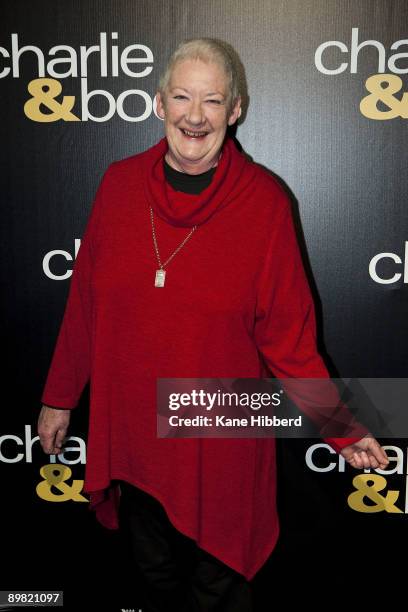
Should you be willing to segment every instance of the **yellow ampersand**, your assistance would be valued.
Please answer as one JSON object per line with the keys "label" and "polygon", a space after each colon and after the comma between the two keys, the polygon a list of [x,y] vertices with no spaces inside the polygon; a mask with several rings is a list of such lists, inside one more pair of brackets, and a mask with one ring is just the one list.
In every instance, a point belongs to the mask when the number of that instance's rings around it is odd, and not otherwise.
{"label": "yellow ampersand", "polygon": [[[61,93],[62,87],[59,81],[49,78],[39,78],[31,81],[28,85],[28,90],[32,97],[24,104],[24,113],[30,119],[37,122],[54,122],[61,119],[65,121],[80,121],[80,119],[70,112],[75,102],[75,96],[64,96],[61,103],[53,99]],[[53,112],[49,114],[41,112],[40,107],[41,104]]]}
{"label": "yellow ampersand", "polygon": [[[354,510],[366,513],[374,513],[384,511],[391,513],[403,513],[395,504],[399,495],[399,491],[391,490],[384,496],[378,493],[387,487],[387,481],[383,476],[375,475],[361,474],[354,477],[353,484],[357,490],[350,494],[347,501],[350,507]],[[363,502],[365,497],[376,503],[374,505],[368,505]],[[372,486],[368,485],[371,481]]]}
{"label": "yellow ampersand", "polygon": [[[80,494],[83,484],[83,480],[72,480],[72,487],[65,483],[66,480],[70,479],[72,475],[72,471],[69,467],[53,464],[48,464],[40,469],[41,476],[45,479],[37,485],[36,490],[39,497],[47,501],[58,502],[64,502],[70,500],[82,502],[89,502],[86,498]],[[62,494],[54,494],[51,487],[55,487]]]}
{"label": "yellow ampersand", "polygon": [[[408,118],[408,93],[404,93],[399,101],[393,94],[397,93],[402,88],[403,84],[401,78],[395,75],[387,74],[377,74],[368,78],[366,82],[366,89],[371,93],[360,101],[360,110],[362,114],[368,118],[378,120],[385,120],[392,119],[397,117]],[[391,110],[386,110],[382,111],[378,109],[377,104],[378,100],[382,102]],[[388,85],[385,87],[381,86],[384,82]]]}

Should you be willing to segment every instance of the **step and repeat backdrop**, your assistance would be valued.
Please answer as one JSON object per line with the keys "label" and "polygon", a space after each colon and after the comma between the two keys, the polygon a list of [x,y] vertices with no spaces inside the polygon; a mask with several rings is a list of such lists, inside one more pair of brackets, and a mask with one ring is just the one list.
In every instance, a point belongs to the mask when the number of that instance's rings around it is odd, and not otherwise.
{"label": "step and repeat backdrop", "polygon": [[[60,456],[46,456],[41,449],[36,431],[41,395],[67,298],[73,266],[98,183],[109,163],[147,149],[163,136],[163,124],[156,114],[154,98],[160,73],[174,47],[184,38],[212,36],[232,44],[244,66],[244,110],[235,137],[248,155],[280,177],[291,193],[306,265],[316,302],[320,348],[334,377],[406,377],[408,359],[408,201],[407,143],[408,105],[408,4],[403,0],[56,0],[3,0],[0,10],[0,66],[2,235],[1,239],[3,359],[2,407],[0,435],[2,575],[0,589],[64,590],[66,609],[100,602],[104,609],[121,610],[134,602],[135,576],[129,568],[121,536],[98,525],[82,491],[86,453],[89,388],[72,416],[68,449]],[[366,577],[373,580],[380,567],[398,588],[396,550],[407,537],[408,495],[408,439],[380,439],[391,460],[387,471],[355,471],[320,440],[279,440],[279,501],[282,529],[279,545],[254,581],[259,593],[274,583],[274,591],[290,598],[295,583],[306,601],[318,599],[320,586],[327,580],[339,597]]]}

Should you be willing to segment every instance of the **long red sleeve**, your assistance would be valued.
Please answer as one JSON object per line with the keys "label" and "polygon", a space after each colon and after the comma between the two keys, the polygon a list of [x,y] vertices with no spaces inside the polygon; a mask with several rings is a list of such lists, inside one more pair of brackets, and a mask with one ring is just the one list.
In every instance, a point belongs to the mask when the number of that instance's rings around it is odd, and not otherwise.
{"label": "long red sleeve", "polygon": [[97,241],[99,221],[103,204],[103,195],[106,177],[108,170],[103,177],[96,194],[73,269],[67,302],[43,392],[41,399],[42,403],[52,407],[71,409],[76,406],[86,384],[90,380],[91,366],[91,343],[93,308],[93,304],[91,283],[92,271]]}
{"label": "long red sleeve", "polygon": [[[255,341],[266,363],[276,377],[280,379],[298,378],[303,379],[323,379],[331,377],[316,347],[316,327],[314,303],[304,269],[296,234],[289,200],[281,189],[280,206],[280,217],[276,222],[272,230],[273,234],[260,278],[257,303],[255,331]],[[352,430],[352,436],[337,438],[331,437],[323,439],[338,451],[355,442],[368,432],[354,421],[346,406],[340,405],[335,415]],[[295,393],[296,385],[288,383],[288,393],[300,408],[316,421],[316,416]],[[331,394],[330,400],[337,395],[333,382],[322,389],[323,393]],[[312,385],[306,385],[302,388],[312,390]],[[321,423],[326,419],[322,418]]]}

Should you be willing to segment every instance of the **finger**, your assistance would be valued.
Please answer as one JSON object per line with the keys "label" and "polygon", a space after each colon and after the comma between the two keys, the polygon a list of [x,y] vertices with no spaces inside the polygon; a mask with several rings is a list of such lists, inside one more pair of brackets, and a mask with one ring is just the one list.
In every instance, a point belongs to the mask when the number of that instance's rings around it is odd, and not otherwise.
{"label": "finger", "polygon": [[358,469],[362,467],[362,461],[359,453],[358,452],[354,452],[353,454],[353,458],[355,463],[355,466],[354,467],[358,468]]}
{"label": "finger", "polygon": [[379,463],[376,458],[375,456],[370,454],[368,457],[369,457],[370,465],[371,468],[376,469],[379,467]]}
{"label": "finger", "polygon": [[386,454],[382,448],[378,445],[375,448],[371,449],[372,454],[375,458],[379,464],[386,466],[389,462],[389,460]]}
{"label": "finger", "polygon": [[54,445],[54,436],[46,435],[40,435],[40,442],[44,452],[47,454],[51,454],[53,453]]}
{"label": "finger", "polygon": [[64,443],[65,439],[65,430],[58,430],[55,441],[55,447],[59,449],[61,449]]}
{"label": "finger", "polygon": [[358,467],[361,469],[365,469],[370,467],[370,462],[369,460],[366,452],[361,450],[355,453],[357,460]]}
{"label": "finger", "polygon": [[56,434],[52,435],[43,436],[41,441],[44,452],[49,455],[58,454],[61,452],[61,446],[57,441],[57,435]]}
{"label": "finger", "polygon": [[366,451],[361,451],[360,455],[364,468],[366,469],[371,467],[371,464],[368,455]]}
{"label": "finger", "polygon": [[380,445],[377,440],[373,439],[369,447],[370,450],[376,459],[380,464],[385,464],[386,466],[389,462],[387,454],[385,452]]}

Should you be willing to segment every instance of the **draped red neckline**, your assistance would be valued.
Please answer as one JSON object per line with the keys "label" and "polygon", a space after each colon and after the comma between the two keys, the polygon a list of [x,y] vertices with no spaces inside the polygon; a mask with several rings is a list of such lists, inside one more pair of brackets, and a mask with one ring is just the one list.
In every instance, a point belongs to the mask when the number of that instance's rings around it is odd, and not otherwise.
{"label": "draped red neckline", "polygon": [[176,191],[165,179],[163,164],[163,158],[169,149],[167,138],[163,138],[155,145],[142,154],[145,192],[149,204],[162,219],[174,226],[183,227],[191,227],[205,223],[218,210],[229,204],[238,198],[249,181],[255,176],[255,165],[248,162],[243,153],[239,152],[232,138],[226,134],[222,148],[222,154],[210,185],[199,194],[192,194]]}

